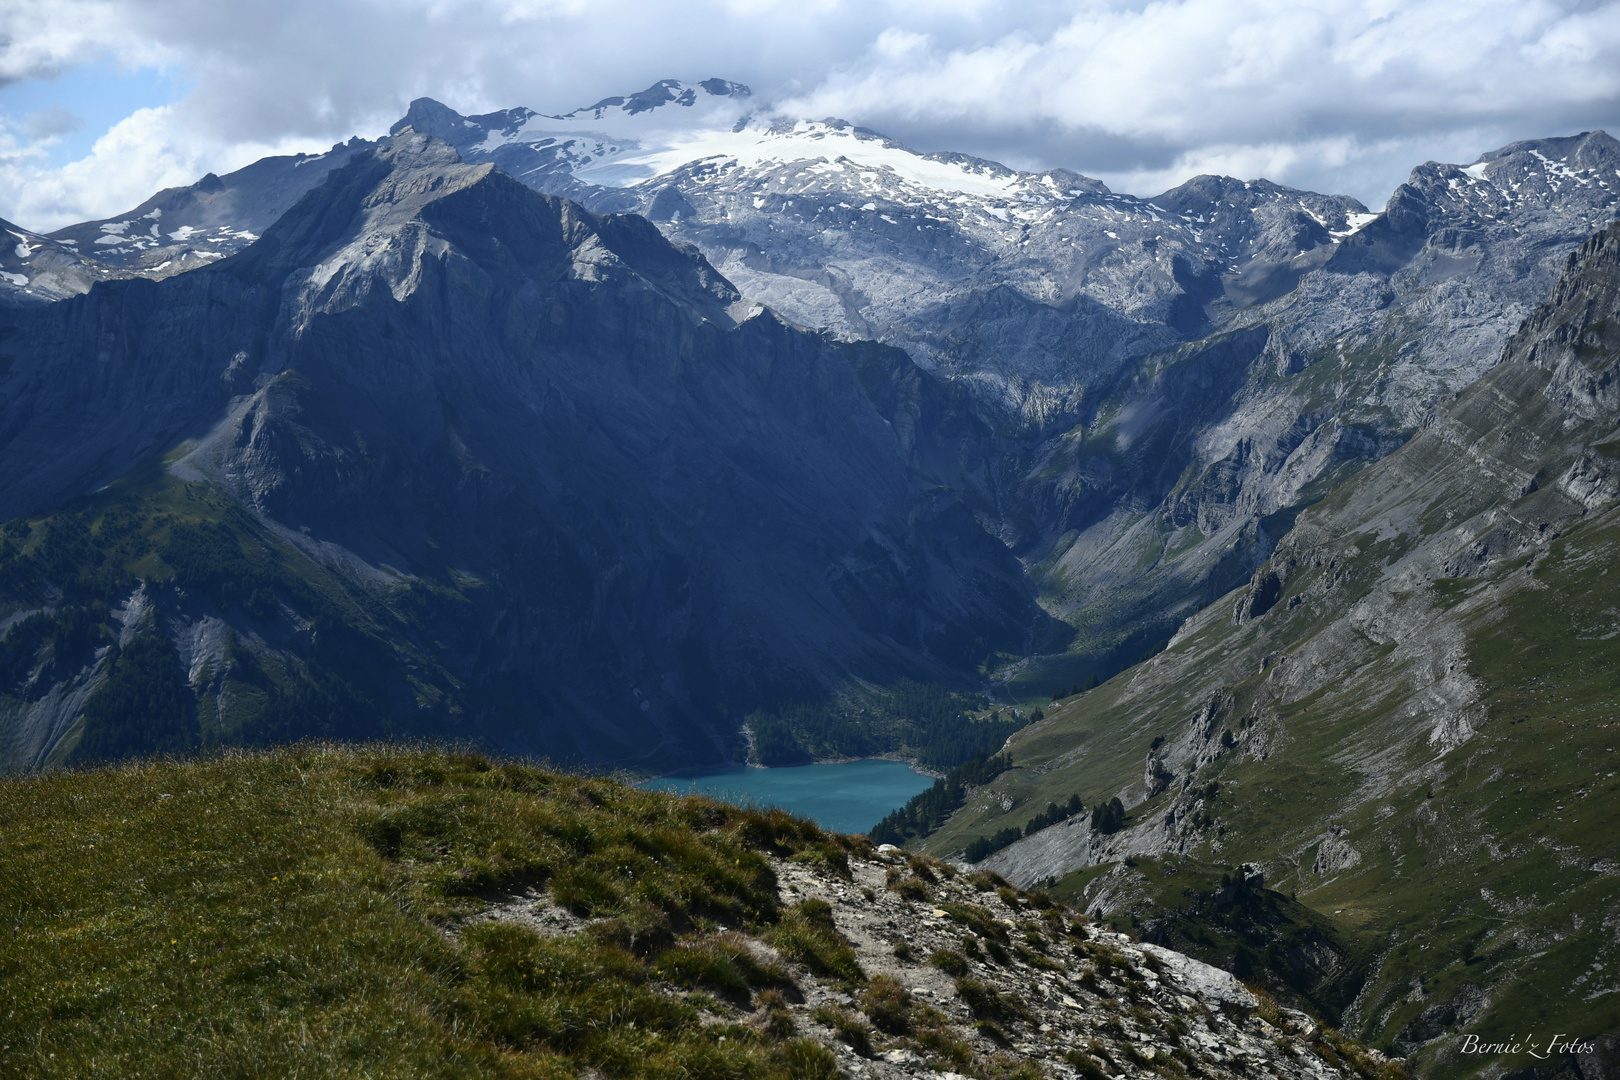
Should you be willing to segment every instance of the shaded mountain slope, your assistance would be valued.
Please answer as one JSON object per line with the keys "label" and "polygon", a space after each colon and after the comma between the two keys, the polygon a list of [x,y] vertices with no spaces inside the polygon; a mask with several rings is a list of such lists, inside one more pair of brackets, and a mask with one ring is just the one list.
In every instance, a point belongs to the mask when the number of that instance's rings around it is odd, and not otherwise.
{"label": "shaded mountain slope", "polygon": [[[1617,959],[1610,925],[1620,914],[1616,697],[1620,685],[1610,568],[1620,553],[1620,512],[1613,449],[1620,425],[1613,375],[1620,360],[1620,225],[1610,225],[1571,255],[1549,300],[1515,333],[1498,365],[1437,413],[1410,442],[1306,510],[1247,587],[1192,617],[1164,653],[1062,706],[1011,742],[1017,768],[969,803],[928,846],[943,853],[1078,790],[1091,802],[1118,795],[1129,812],[1124,828],[1106,832],[1082,816],[1037,832],[987,859],[986,865],[1025,883],[1124,860],[1197,858],[1218,865],[1260,862],[1269,881],[1334,917],[1351,943],[1321,960],[1328,978],[1350,974],[1365,985],[1345,1014],[1346,1026],[1382,1046],[1417,1055],[1435,1075],[1470,1075],[1493,1064],[1459,1055],[1457,1034],[1495,1039],[1519,1030],[1613,1032],[1620,1024],[1608,971]],[[1155,890],[1177,887],[1174,877],[1118,865],[1111,871],[1083,870],[1075,885],[1094,907],[1150,917]]]}
{"label": "shaded mountain slope", "polygon": [[[784,698],[813,699],[860,680],[964,679],[986,655],[1048,632],[1016,562],[945,489],[909,468],[901,443],[861,387],[860,365],[910,366],[900,352],[860,353],[782,324],[640,218],[599,217],[524,187],[489,165],[464,165],[446,144],[408,132],[336,171],[240,255],[172,280],[104,283],[83,297],[9,317],[3,511],[37,520],[16,526],[8,623],[40,613],[60,621],[66,587],[49,538],[79,531],[107,572],[88,585],[103,632],[126,648],[152,625],[175,642],[194,690],[252,667],[265,701],[287,703],[271,730],[285,736],[356,701],[381,730],[454,732],[533,752],[650,764],[723,760],[733,752],[743,710]],[[41,644],[19,657],[8,706],[13,765],[62,759],[79,736],[70,703],[96,691],[113,660],[103,647],[82,665]],[[359,675],[335,655],[322,662],[342,693],[307,709],[294,700],[316,653],[348,634],[379,668]],[[54,519],[38,515],[171,450],[169,471],[139,474]],[[212,737],[236,738],[260,725],[238,687],[239,716]]]}

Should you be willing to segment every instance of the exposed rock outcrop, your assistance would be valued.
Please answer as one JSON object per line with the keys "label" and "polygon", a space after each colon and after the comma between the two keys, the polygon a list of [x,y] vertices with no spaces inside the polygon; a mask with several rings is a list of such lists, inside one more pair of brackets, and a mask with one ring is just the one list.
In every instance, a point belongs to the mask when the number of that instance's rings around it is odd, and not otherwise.
{"label": "exposed rock outcrop", "polygon": [[[835,1049],[847,1075],[880,1078],[981,1075],[1028,1059],[1050,1077],[1151,1076],[1166,1067],[1217,1077],[1328,1078],[1401,1074],[1382,1054],[1329,1035],[1307,1014],[1278,1007],[1227,973],[1175,951],[1111,932],[1043,898],[1022,896],[986,875],[969,878],[947,866],[891,849],[868,858],[852,857],[845,879],[803,862],[774,862],[784,903],[818,901],[870,980],[864,987],[817,974],[786,958],[763,940],[733,933],[731,947],[752,951],[759,964],[786,964],[800,993],[773,1006],[798,1030]],[[556,906],[537,891],[490,909],[480,918],[517,922],[547,936],[590,932],[592,923]],[[712,1023],[784,1023],[763,1006],[753,1015],[732,1006],[717,1008]]]}

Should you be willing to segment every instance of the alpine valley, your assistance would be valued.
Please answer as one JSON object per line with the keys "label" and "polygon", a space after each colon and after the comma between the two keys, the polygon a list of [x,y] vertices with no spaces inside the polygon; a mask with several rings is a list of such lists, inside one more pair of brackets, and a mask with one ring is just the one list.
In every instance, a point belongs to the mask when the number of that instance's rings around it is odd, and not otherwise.
{"label": "alpine valley", "polygon": [[[896,753],[944,776],[872,835],[928,854],[912,868],[973,861],[1021,889],[1044,889],[1164,954],[1208,961],[1431,1077],[1614,1077],[1620,1064],[1619,584],[1605,580],[1620,553],[1620,143],[1602,131],[1511,144],[1464,166],[1426,162],[1375,213],[1354,199],[1211,175],[1145,199],[1062,169],[1032,174],[956,153],[920,153],[847,121],[778,114],[736,82],[662,83],[556,116],[521,108],[470,117],[420,98],[390,132],[163,191],[126,213],[41,235],[7,222],[0,278],[0,768],[17,773],[163,752],[320,739],[444,739],[567,764],[641,771]],[[1578,1037],[1575,1053],[1467,1052],[1531,1031]],[[1203,1075],[1178,1059],[1114,1056],[1120,1075]]]}

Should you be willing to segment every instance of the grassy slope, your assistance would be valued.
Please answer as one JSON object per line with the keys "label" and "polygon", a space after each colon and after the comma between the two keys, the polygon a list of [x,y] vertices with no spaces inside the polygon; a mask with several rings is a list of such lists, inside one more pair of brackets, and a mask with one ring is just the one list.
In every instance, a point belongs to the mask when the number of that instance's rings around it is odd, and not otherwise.
{"label": "grassy slope", "polygon": [[[1398,727],[1396,703],[1359,671],[1319,693],[1283,706],[1266,755],[1232,754],[1198,774],[1222,782],[1221,792],[1203,805],[1212,823],[1191,854],[1227,868],[1253,858],[1269,865],[1273,884],[1331,920],[1352,956],[1382,955],[1367,992],[1348,1024],[1385,1048],[1434,1004],[1451,1002],[1468,985],[1491,991],[1491,1001],[1464,1030],[1502,1037],[1527,1030],[1595,1034],[1620,1030],[1620,988],[1611,973],[1620,956],[1611,928],[1620,917],[1620,641],[1619,515],[1612,513],[1572,529],[1527,571],[1522,560],[1487,578],[1442,580],[1434,589],[1436,609],[1465,626],[1467,665],[1484,686],[1479,734],[1434,761],[1380,761],[1379,731]],[[1186,703],[1165,699],[1162,711],[1132,700],[1129,673],[1061,706],[1012,750],[1025,766],[1005,775],[994,788],[1016,801],[1010,812],[985,794],[927,843],[930,851],[951,851],[967,838],[1027,819],[1049,800],[1078,790],[1089,802],[1140,783],[1149,740],[1185,723]],[[1203,653],[1213,673],[1255,644],[1255,629],[1220,619],[1174,651]],[[1313,873],[1316,844],[1329,820],[1343,825],[1363,861],[1339,873]],[[1132,912],[1175,910],[1182,885],[1144,864],[1140,892],[1154,899]],[[1414,781],[1339,815],[1375,782],[1367,768],[1396,774],[1413,767]],[[1432,1076],[1467,1075],[1484,1063],[1443,1058],[1437,1046],[1423,1056]],[[1169,794],[1131,810],[1133,821],[1152,821],[1168,806]],[[1245,695],[1266,677],[1259,671],[1248,682],[1225,688],[1240,716]],[[1320,629],[1307,605],[1287,639],[1299,640]],[[1362,661],[1377,665],[1390,651],[1368,641]],[[1338,589],[1357,590],[1354,568],[1339,567]],[[1065,884],[1068,893],[1098,877],[1094,869]],[[1376,563],[1399,552],[1389,551],[1366,551]],[[1226,943],[1205,952],[1221,961]]]}
{"label": "grassy slope", "polygon": [[[784,816],[635,791],[613,783],[432,752],[342,749],[307,745],[279,751],[0,781],[0,912],[7,928],[0,940],[0,1076],[45,1078],[224,1076],[564,1077],[591,1065],[621,1076],[832,1077],[831,1055],[815,1045],[701,1018],[716,994],[745,997],[781,973],[737,970],[715,952],[719,926],[767,928],[786,953],[817,949],[816,931],[779,905],[765,849],[836,865],[844,850],[813,826]],[[610,935],[543,940],[527,930],[492,923],[449,937],[444,930],[483,904],[475,896],[541,882],[579,912],[623,916]],[[675,993],[654,993],[653,981],[674,984]],[[694,949],[669,953],[678,936]]]}

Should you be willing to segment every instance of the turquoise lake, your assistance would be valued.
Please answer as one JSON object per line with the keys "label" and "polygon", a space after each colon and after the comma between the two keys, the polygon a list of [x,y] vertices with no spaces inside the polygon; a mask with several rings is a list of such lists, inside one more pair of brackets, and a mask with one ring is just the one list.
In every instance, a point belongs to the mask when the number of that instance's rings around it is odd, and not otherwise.
{"label": "turquoise lake", "polygon": [[747,806],[774,806],[813,820],[826,829],[846,833],[864,833],[883,817],[934,783],[933,779],[915,772],[902,762],[872,759],[769,769],[736,767],[691,774],[678,774],[640,783],[639,788],[688,794],[696,793]]}

